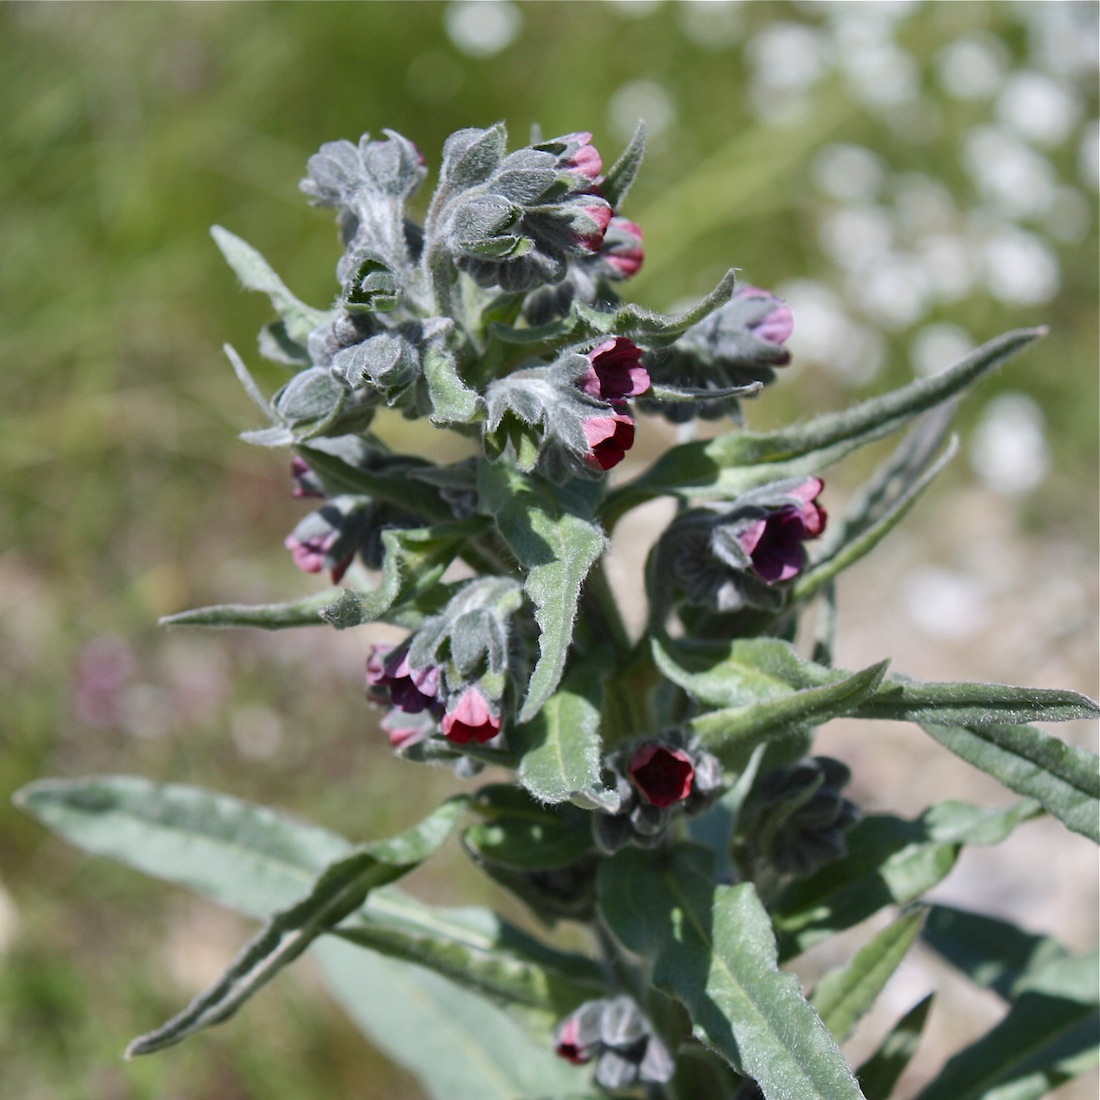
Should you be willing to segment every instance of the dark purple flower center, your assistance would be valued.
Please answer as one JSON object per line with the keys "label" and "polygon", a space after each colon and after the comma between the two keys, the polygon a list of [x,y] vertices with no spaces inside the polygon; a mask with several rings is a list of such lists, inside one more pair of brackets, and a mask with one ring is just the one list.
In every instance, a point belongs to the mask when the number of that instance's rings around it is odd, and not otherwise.
{"label": "dark purple flower center", "polygon": [[665,808],[685,799],[691,794],[694,775],[694,766],[689,756],[684,751],[657,744],[646,744],[639,749],[632,758],[629,769],[634,785],[648,802],[660,808]]}
{"label": "dark purple flower center", "polygon": [[613,402],[644,393],[650,386],[650,377],[641,362],[641,350],[628,338],[616,337],[598,344],[585,354],[591,364],[580,383],[582,390],[589,395],[606,401]]}
{"label": "dark purple flower center", "polygon": [[635,432],[634,422],[627,414],[614,413],[605,415],[591,417],[582,425],[591,452],[584,459],[590,465],[604,471],[609,470],[622,461],[626,453],[633,445]]}
{"label": "dark purple flower center", "polygon": [[814,502],[824,486],[819,478],[810,478],[792,494],[799,498],[803,503],[784,505],[749,523],[737,538],[741,546],[751,559],[754,572],[768,584],[789,580],[800,573],[806,562],[803,540],[817,537],[825,529],[826,511]]}

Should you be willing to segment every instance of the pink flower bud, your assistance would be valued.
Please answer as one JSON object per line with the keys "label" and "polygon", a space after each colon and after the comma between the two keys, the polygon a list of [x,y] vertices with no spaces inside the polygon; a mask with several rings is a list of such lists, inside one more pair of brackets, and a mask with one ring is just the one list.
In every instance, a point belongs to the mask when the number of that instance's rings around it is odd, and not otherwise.
{"label": "pink flower bud", "polygon": [[644,261],[643,240],[643,231],[637,224],[621,216],[615,216],[611,220],[604,238],[600,259],[615,272],[616,277],[624,280],[632,277],[639,271]]}
{"label": "pink flower bud", "polygon": [[445,737],[455,743],[465,744],[472,740],[482,743],[490,740],[500,732],[501,724],[500,718],[492,713],[488,702],[477,687],[472,686],[465,689],[459,697],[457,703],[448,709],[442,719],[442,730]]}
{"label": "pink flower bud", "polygon": [[782,300],[765,290],[750,286],[739,288],[734,297],[738,298],[769,299],[774,303],[774,307],[761,318],[748,326],[749,332],[761,339],[778,346],[783,344],[792,334],[794,325],[793,314],[789,307]]}

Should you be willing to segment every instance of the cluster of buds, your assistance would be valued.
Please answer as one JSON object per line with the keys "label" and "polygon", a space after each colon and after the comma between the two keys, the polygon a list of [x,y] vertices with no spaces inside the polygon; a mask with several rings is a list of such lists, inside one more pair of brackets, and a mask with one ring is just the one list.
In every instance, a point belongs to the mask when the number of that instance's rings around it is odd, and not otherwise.
{"label": "cluster of buds", "polygon": [[486,392],[487,415],[484,428],[486,450],[492,457],[506,453],[522,470],[538,469],[559,482],[577,474],[599,475],[620,463],[634,443],[635,426],[627,401],[650,390],[650,378],[642,363],[642,350],[626,337],[613,337],[589,348],[567,351],[551,364],[534,364],[490,384]]}
{"label": "cluster of buds", "polygon": [[731,504],[710,505],[689,510],[677,517],[663,535],[654,551],[658,575],[675,577],[683,598],[689,603],[726,613],[750,606],[774,611],[783,605],[783,592],[779,586],[797,577],[808,563],[804,543],[824,533],[827,515],[817,501],[825,485],[819,477],[776,481],[742,495]]}
{"label": "cluster of buds", "polygon": [[754,864],[765,863],[782,875],[805,876],[827,863],[842,857],[847,853],[845,833],[861,816],[857,807],[841,793],[851,778],[849,767],[837,760],[823,755],[804,758],[793,765],[768,772],[759,781],[742,808],[739,824],[739,843],[747,850]]}
{"label": "cluster of buds", "polygon": [[513,666],[510,619],[522,602],[522,590],[515,580],[491,577],[467,582],[439,614],[431,617],[401,646],[375,645],[366,663],[367,698],[391,708],[382,723],[394,748],[404,749],[439,732],[452,744],[486,743],[496,738],[502,730],[502,700],[509,686],[509,674]]}
{"label": "cluster of buds", "polygon": [[655,847],[660,844],[671,821],[679,814],[695,815],[709,808],[720,793],[723,781],[721,765],[717,759],[679,731],[673,731],[659,739],[627,744],[608,755],[604,761],[605,780],[618,796],[618,809],[613,813],[598,813],[593,816],[593,837],[602,852],[610,854],[630,843],[643,847]]}
{"label": "cluster of buds", "polygon": [[595,1063],[595,1080],[603,1088],[614,1091],[633,1087],[637,1084],[664,1084],[674,1075],[674,1062],[666,1046],[656,1035],[636,1003],[627,995],[586,1002],[559,1023],[554,1036],[555,1053],[574,1064]]}

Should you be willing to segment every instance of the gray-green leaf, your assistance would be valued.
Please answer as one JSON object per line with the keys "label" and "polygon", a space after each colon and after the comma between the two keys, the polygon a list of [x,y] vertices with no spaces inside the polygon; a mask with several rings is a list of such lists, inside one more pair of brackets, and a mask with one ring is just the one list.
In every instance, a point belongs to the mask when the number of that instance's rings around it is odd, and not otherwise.
{"label": "gray-green leaf", "polygon": [[627,949],[654,961],[653,983],[688,1007],[696,1035],[738,1070],[756,1079],[768,1100],[851,1100],[862,1096],[841,1052],[813,1008],[804,1000],[796,978],[777,969],[775,941],[769,919],[751,884],[715,886],[711,853],[694,845],[680,845],[658,855],[629,847],[605,862],[597,879],[601,910],[608,927]]}

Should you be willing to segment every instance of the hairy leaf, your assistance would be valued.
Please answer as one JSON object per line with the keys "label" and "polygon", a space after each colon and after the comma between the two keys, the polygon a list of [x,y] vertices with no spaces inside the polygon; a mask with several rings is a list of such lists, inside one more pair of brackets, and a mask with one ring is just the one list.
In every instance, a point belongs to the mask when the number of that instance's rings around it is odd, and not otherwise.
{"label": "hairy leaf", "polygon": [[158,622],[163,626],[199,626],[229,628],[249,628],[276,630],[298,627],[321,625],[325,622],[321,614],[340,597],[341,590],[334,588],[294,601],[263,605],[230,604],[214,605],[190,610],[163,617]]}
{"label": "hairy leaf", "polygon": [[766,1097],[806,1100],[843,1100],[862,1096],[841,1052],[814,1010],[803,997],[796,978],[777,969],[775,942],[769,919],[751,884],[715,886],[711,853],[694,845],[681,844],[660,855],[628,847],[604,863],[597,883],[602,914],[612,933],[630,950],[654,961],[653,984],[682,1002],[690,1013],[695,1034],[733,1066],[758,1082]]}
{"label": "hairy leaf", "polygon": [[1095,754],[1057,739],[1034,727],[998,724],[966,726],[946,726],[925,722],[923,728],[944,747],[992,776],[1014,792],[1035,799],[1073,831],[1100,843],[1100,763]]}
{"label": "hairy leaf", "polygon": [[173,1045],[206,1028],[225,1021],[280,970],[302,954],[316,938],[337,925],[362,905],[371,890],[405,875],[435,852],[449,835],[469,804],[464,796],[449,800],[418,826],[394,839],[366,844],[326,867],[304,898],[272,915],[258,934],[249,941],[214,985],[194,999],[189,1007],[157,1029],[133,1041],[126,1051],[128,1057],[151,1053]]}
{"label": "hairy leaf", "polygon": [[918,909],[901,917],[881,931],[857,953],[848,965],[825,975],[818,984],[811,999],[825,1024],[838,1042],[843,1043],[850,1037],[856,1025],[871,1007],[918,937],[925,918],[925,910]]}
{"label": "hairy leaf", "polygon": [[211,234],[226,260],[246,288],[267,294],[273,306],[284,322],[287,334],[294,343],[303,344],[312,330],[325,321],[328,315],[301,302],[290,292],[257,250],[237,236],[219,226],[212,226]]}

